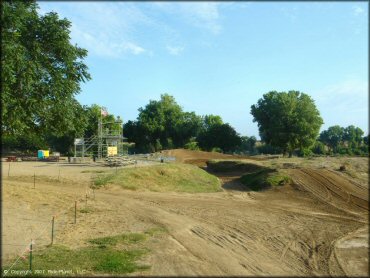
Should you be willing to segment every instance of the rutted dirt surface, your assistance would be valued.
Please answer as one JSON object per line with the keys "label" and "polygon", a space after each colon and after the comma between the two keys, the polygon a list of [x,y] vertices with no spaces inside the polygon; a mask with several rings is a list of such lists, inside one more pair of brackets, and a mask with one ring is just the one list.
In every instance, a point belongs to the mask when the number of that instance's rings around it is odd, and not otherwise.
{"label": "rutted dirt surface", "polygon": [[[91,213],[78,215],[78,225],[73,225],[73,213],[71,209],[58,215],[57,222],[56,242],[75,248],[86,244],[86,239],[128,232],[139,232],[154,226],[164,226],[168,232],[148,242],[151,252],[144,261],[152,266],[149,270],[135,274],[152,275],[283,275],[305,276],[320,275],[368,275],[368,201],[367,188],[344,178],[328,169],[288,169],[297,185],[281,187],[261,192],[250,192],[238,182],[239,173],[218,173],[223,182],[223,192],[190,194],[186,193],[130,192],[113,186],[95,191],[95,198],[89,196],[88,203]],[[42,232],[43,225],[38,226],[35,221],[22,221],[21,218],[44,221],[47,216],[71,206],[79,195],[79,207],[84,205],[84,196],[91,174],[76,170],[76,166],[49,164],[44,166],[45,172],[55,179],[59,169],[63,166],[63,178],[62,182],[40,181],[34,190],[30,173],[37,167],[45,164],[19,163],[17,176],[3,177],[3,243],[10,244],[25,243],[29,237]],[[15,246],[3,245],[3,260],[20,251]],[[50,237],[47,231],[39,245],[46,243]],[[191,156],[188,161],[192,159],[204,159]],[[6,213],[12,214],[12,218],[7,217]]]}

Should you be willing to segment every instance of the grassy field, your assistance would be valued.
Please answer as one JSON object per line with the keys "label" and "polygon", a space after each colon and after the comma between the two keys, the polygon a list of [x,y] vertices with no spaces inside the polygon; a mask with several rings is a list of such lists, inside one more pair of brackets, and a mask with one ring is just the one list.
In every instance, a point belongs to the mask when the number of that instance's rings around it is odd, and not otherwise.
{"label": "grassy field", "polygon": [[[76,249],[71,249],[62,245],[54,245],[33,253],[32,266],[33,274],[43,275],[48,276],[52,275],[63,276],[73,276],[81,274],[87,275],[90,274],[124,274],[131,273],[136,271],[149,269],[150,265],[141,264],[137,261],[151,250],[139,245],[143,242],[157,234],[166,232],[165,228],[157,227],[148,230],[143,233],[130,233],[92,239],[88,240],[89,246]],[[29,257],[13,267],[10,276],[20,276],[29,269]],[[10,265],[5,265],[2,269],[9,269]],[[42,272],[37,272],[37,270],[42,270]]]}
{"label": "grassy field", "polygon": [[109,184],[118,185],[125,189],[134,190],[146,190],[160,192],[172,191],[173,192],[185,192],[189,193],[210,192],[214,192],[221,191],[220,182],[218,178],[195,166],[183,164],[161,164],[143,168],[132,168],[120,169],[115,173],[98,175],[95,179],[94,183],[96,187],[105,186]]}

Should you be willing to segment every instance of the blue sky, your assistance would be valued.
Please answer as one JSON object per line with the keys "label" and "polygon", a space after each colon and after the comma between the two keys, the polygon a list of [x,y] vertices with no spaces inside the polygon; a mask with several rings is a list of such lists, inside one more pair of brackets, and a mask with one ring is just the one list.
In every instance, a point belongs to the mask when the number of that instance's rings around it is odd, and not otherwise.
{"label": "blue sky", "polygon": [[257,123],[253,123],[250,108],[265,93],[272,90],[282,91],[297,90],[307,93],[313,98],[324,120],[323,130],[335,124],[346,126],[353,124],[368,132],[368,6],[367,2],[184,2],[39,2],[41,13],[55,11],[72,22],[71,41],[90,51],[86,61],[93,79],[82,85],[82,91],[76,98],[83,104],[89,105],[95,103],[106,106],[109,112],[122,117],[124,121],[136,119],[139,107],[143,107],[151,100],[158,100],[163,93],[172,94],[185,111],[194,111],[199,115],[216,114],[232,125],[241,135],[258,136]]}

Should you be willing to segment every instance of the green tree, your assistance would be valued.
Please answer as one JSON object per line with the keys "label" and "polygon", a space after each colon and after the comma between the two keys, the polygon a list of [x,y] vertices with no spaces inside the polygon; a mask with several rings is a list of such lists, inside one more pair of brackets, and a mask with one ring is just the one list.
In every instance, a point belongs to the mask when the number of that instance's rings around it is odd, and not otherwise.
{"label": "green tree", "polygon": [[339,147],[341,142],[343,141],[344,133],[344,128],[339,126],[340,125],[336,125],[328,128],[328,129],[321,132],[319,137],[320,141],[327,145],[332,152],[337,153]]}
{"label": "green tree", "polygon": [[215,126],[219,126],[223,124],[222,118],[220,116],[216,115],[209,114],[211,115],[207,115],[203,116],[203,129],[206,130],[206,131]]}
{"label": "green tree", "polygon": [[259,131],[262,140],[271,145],[282,149],[284,154],[288,151],[290,158],[295,149],[303,150],[313,145],[318,134],[323,121],[311,97],[306,94],[296,91],[282,92],[272,91],[263,95],[263,98],[259,99],[257,104],[251,106],[251,113],[254,118],[253,121],[258,123]]}
{"label": "green tree", "polygon": [[189,142],[184,145],[185,150],[186,149],[193,150],[200,150],[199,145],[198,147],[198,142],[197,142],[195,137],[194,137],[190,139]]}
{"label": "green tree", "polygon": [[144,108],[139,108],[139,113],[137,121],[129,121],[124,126],[124,135],[132,142],[136,143],[136,150],[141,152],[154,151],[171,148],[182,147],[191,140],[192,137],[196,137],[201,131],[203,123],[201,117],[196,115],[194,112],[183,112],[182,108],[177,104],[173,96],[166,94],[161,95],[160,101],[151,100]]}
{"label": "green tree", "polygon": [[203,126],[202,117],[197,115],[193,112],[184,112],[182,114],[177,126],[176,125],[176,130],[174,138],[175,138],[176,145],[177,147],[181,147],[188,143],[192,138],[197,137],[202,130],[202,124]]}
{"label": "green tree", "polygon": [[145,130],[143,126],[137,121],[129,121],[123,125],[123,133],[126,138],[127,136],[127,138],[129,142],[134,142],[135,144],[134,151],[139,152],[147,152],[151,151],[150,146],[149,148],[150,143],[150,139]]}
{"label": "green tree", "polygon": [[314,145],[312,147],[312,152],[315,154],[326,154],[325,145],[325,144],[320,141],[316,141]]}
{"label": "green tree", "polygon": [[362,135],[363,137],[364,132],[361,129],[361,128],[350,125],[344,129],[343,140],[348,142],[348,147],[352,149],[356,149],[360,147],[363,140]]}
{"label": "green tree", "polygon": [[101,118],[103,125],[103,132],[106,132],[107,129],[111,131],[112,132],[121,132],[122,134],[122,122],[119,116],[114,116],[116,115],[110,114],[103,116],[101,114],[101,106],[100,106],[96,104],[92,104],[89,108],[89,106],[85,106],[84,108],[85,112],[85,116],[87,119],[87,123],[86,127],[84,131],[84,137],[87,138],[98,135],[98,124]]}
{"label": "green tree", "polygon": [[364,144],[369,145],[369,135],[365,136],[364,135],[363,140]]}
{"label": "green tree", "polygon": [[222,148],[225,151],[233,151],[240,143],[240,137],[230,125],[224,124],[220,116],[208,115],[201,117],[192,112],[184,112],[181,107],[177,104],[173,96],[164,93],[158,101],[152,100],[143,108],[139,108],[139,114],[136,121],[128,121],[124,126],[124,135],[128,138],[129,142],[135,142],[135,151],[144,152],[158,151],[162,149],[176,148],[180,148],[184,147],[192,149],[197,149],[201,146],[209,151],[214,147]]}
{"label": "green tree", "polygon": [[248,154],[252,154],[256,152],[256,144],[257,140],[255,136],[247,137],[249,136],[241,136],[240,138],[241,140],[240,151],[250,153]]}
{"label": "green tree", "polygon": [[176,102],[173,96],[167,95],[169,94],[164,94],[159,101],[151,100],[148,105],[145,106],[145,108],[139,108],[138,124],[142,127],[148,137],[149,141],[157,150],[156,146],[163,148],[167,147],[169,137],[176,146],[178,142],[174,142],[173,140],[176,140],[176,131],[181,122],[182,114],[182,109]]}
{"label": "green tree", "polygon": [[2,6],[1,24],[2,30],[2,53],[1,57],[2,71],[2,92],[1,96],[2,108],[2,133],[10,135],[45,134],[62,137],[67,133],[81,133],[84,122],[79,122],[81,107],[74,97],[80,90],[80,83],[91,79],[83,60],[87,54],[86,50],[70,44],[70,31],[71,23],[66,19],[60,19],[57,14],[53,12],[40,16],[37,12],[38,6],[35,1],[3,1]]}
{"label": "green tree", "polygon": [[230,152],[234,151],[240,147],[241,141],[240,137],[233,127],[232,127],[228,123],[219,125],[217,124],[212,126],[206,131],[200,134],[197,139],[201,148],[207,150],[211,150],[215,148],[218,148],[225,152]]}

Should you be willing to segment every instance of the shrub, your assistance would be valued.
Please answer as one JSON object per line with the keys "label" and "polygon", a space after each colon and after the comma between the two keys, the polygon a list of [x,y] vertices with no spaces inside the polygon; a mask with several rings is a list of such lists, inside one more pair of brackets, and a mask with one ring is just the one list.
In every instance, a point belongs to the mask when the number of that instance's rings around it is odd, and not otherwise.
{"label": "shrub", "polygon": [[319,141],[316,141],[314,145],[311,149],[314,154],[326,154],[326,149],[325,144]]}
{"label": "shrub", "polygon": [[200,149],[197,142],[196,141],[193,141],[189,142],[186,144],[184,146],[185,149],[194,150],[200,150]]}
{"label": "shrub", "polygon": [[215,148],[212,148],[211,152],[215,152],[222,153],[222,149],[218,147],[213,147]]}
{"label": "shrub", "polygon": [[271,146],[272,145],[267,144],[263,144],[257,147],[257,149],[258,153],[263,154],[281,154],[282,152],[282,150],[280,148]]}
{"label": "shrub", "polygon": [[264,169],[259,171],[243,175],[240,180],[244,185],[248,186],[251,190],[255,191],[259,191],[274,186],[282,186],[291,182],[291,178],[288,176],[282,174],[275,170],[271,169]]}

